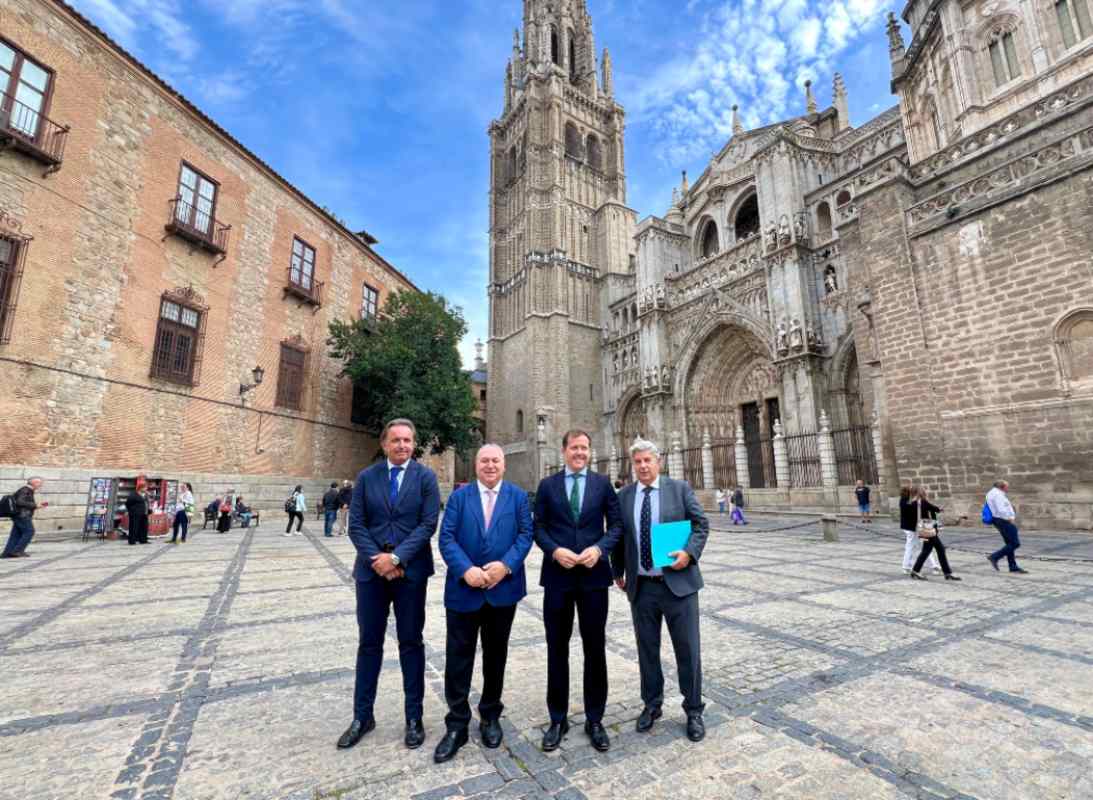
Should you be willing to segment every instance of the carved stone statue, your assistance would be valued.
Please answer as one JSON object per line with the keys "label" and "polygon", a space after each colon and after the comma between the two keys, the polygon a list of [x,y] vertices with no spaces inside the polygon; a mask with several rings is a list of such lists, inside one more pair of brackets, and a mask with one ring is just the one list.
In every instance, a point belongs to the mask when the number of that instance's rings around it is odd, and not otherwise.
{"label": "carved stone statue", "polygon": [[772,223],[768,228],[766,232],[767,244],[767,248],[772,250],[776,248],[778,244],[778,228]]}
{"label": "carved stone statue", "polygon": [[619,369],[619,354],[616,352],[613,357],[613,369],[614,373],[618,373]]}
{"label": "carved stone statue", "polygon": [[789,221],[787,216],[783,214],[780,219],[778,229],[778,240],[783,243],[788,243],[791,237]]}
{"label": "carved stone statue", "polygon": [[659,308],[665,305],[666,296],[663,284],[657,284],[655,292],[656,306]]}
{"label": "carved stone statue", "polygon": [[799,319],[795,317],[791,324],[789,332],[789,341],[790,347],[794,350],[801,350],[804,346],[804,336]]}
{"label": "carved stone statue", "polygon": [[778,353],[783,353],[788,352],[788,342],[786,325],[784,320],[779,322],[779,323],[776,335],[776,345]]}
{"label": "carved stone statue", "polygon": [[825,271],[824,278],[824,284],[826,293],[831,294],[838,291],[838,283],[836,270],[834,265],[829,265]]}
{"label": "carved stone statue", "polygon": [[805,232],[805,227],[803,215],[797,214],[794,219],[794,236],[797,241],[804,241],[806,237]]}
{"label": "carved stone statue", "polygon": [[656,380],[656,368],[651,366],[646,368],[645,375],[645,384],[646,388],[653,388]]}
{"label": "carved stone statue", "polygon": [[664,365],[661,369],[661,385],[666,388],[670,386],[671,380],[671,369],[668,365]]}
{"label": "carved stone statue", "polygon": [[814,326],[809,324],[807,331],[807,340],[810,349],[815,350],[820,349],[822,342]]}

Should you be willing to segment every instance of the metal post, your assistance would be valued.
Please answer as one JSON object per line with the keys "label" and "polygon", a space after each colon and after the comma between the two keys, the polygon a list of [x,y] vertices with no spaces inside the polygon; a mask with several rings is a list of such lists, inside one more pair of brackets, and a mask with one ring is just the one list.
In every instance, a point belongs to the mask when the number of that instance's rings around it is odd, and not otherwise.
{"label": "metal post", "polygon": [[782,425],[780,419],[775,421],[773,428],[774,432],[773,445],[777,487],[789,489],[791,484],[787,449]]}
{"label": "metal post", "polygon": [[716,489],[714,472],[712,444],[708,429],[703,431],[702,446],[702,454],[703,487],[708,490]]}

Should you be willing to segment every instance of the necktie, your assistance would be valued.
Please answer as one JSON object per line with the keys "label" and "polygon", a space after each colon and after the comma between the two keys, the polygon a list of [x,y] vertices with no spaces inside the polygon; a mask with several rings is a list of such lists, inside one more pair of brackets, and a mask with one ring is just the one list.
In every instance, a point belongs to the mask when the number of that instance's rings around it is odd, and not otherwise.
{"label": "necktie", "polygon": [[494,507],[496,491],[492,489],[486,489],[486,504],[484,516],[485,516],[485,526],[488,531],[490,524]]}
{"label": "necktie", "polygon": [[648,572],[653,570],[653,561],[651,547],[651,494],[654,487],[648,486],[643,488],[644,495],[640,515],[640,562],[642,569]]}
{"label": "necktie", "polygon": [[584,476],[580,473],[576,473],[572,474],[573,482],[569,500],[574,522],[579,518],[581,505],[580,501],[579,484],[579,480]]}
{"label": "necktie", "polygon": [[399,484],[398,479],[399,475],[404,468],[400,466],[393,466],[390,471],[390,478],[389,495],[390,503],[392,507],[396,504],[399,491]]}

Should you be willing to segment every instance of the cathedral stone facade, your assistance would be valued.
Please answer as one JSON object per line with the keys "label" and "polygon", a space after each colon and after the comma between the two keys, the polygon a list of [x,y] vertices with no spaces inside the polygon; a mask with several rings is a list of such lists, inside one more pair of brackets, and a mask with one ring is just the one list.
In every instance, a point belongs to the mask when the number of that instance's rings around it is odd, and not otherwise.
{"label": "cathedral stone facade", "polygon": [[904,12],[910,43],[892,16],[887,29],[896,106],[856,128],[850,124],[846,88],[835,74],[831,107],[820,109],[806,83],[801,116],[750,131],[735,123],[733,136],[692,184],[685,175],[665,214],[641,220],[626,207],[622,110],[613,99],[610,56],[604,51],[598,75],[585,0],[525,1],[524,40],[517,36],[506,79],[505,112],[490,129],[493,155],[489,436],[504,442],[517,468],[514,478],[529,483],[556,463],[559,433],[577,423],[593,429],[601,469],[625,475],[625,446],[641,433],[673,451],[667,466],[705,488],[737,482],[750,489],[753,505],[807,507],[849,502],[848,485],[863,477],[890,498],[903,483],[925,484],[952,512],[976,514],[986,488],[999,476],[1008,477],[1019,512],[1029,522],[1090,528],[1093,508],[1093,63],[1092,0],[1001,1],[911,0]]}

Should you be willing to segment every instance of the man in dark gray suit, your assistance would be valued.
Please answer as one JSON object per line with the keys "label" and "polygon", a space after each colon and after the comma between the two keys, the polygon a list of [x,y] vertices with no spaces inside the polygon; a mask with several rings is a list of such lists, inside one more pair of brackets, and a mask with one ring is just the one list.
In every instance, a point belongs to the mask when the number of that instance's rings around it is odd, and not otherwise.
{"label": "man in dark gray suit", "polygon": [[[660,475],[659,450],[653,442],[638,440],[630,447],[631,459],[638,482],[623,489],[618,493],[624,532],[611,557],[616,585],[626,591],[630,602],[639,659],[641,692],[644,708],[636,723],[638,732],[648,732],[662,713],[664,680],[660,659],[662,621],[666,621],[675,654],[684,710],[687,716],[686,732],[691,741],[700,742],[705,736],[702,696],[698,592],[703,583],[698,564],[708,536],[708,521],[689,483]],[[654,566],[652,555],[652,526],[682,520],[691,521],[691,534],[683,550],[668,553],[676,560],[663,570]]]}

